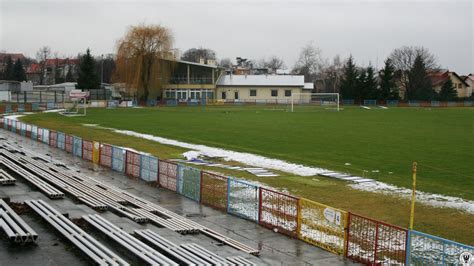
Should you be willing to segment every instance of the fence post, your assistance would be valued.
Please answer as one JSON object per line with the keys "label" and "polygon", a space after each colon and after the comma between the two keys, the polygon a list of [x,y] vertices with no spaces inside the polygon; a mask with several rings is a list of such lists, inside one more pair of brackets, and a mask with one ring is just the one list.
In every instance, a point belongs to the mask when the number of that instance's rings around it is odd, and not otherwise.
{"label": "fence post", "polygon": [[301,231],[302,216],[301,211],[301,201],[302,200],[298,199],[297,204],[297,225],[296,236],[298,239]]}
{"label": "fence post", "polygon": [[258,222],[259,224],[261,220],[262,204],[262,192],[261,187],[257,188],[259,189],[259,199],[258,214]]}
{"label": "fence post", "polygon": [[375,238],[374,255],[374,259],[373,263],[375,266],[377,259],[377,253],[378,241],[379,227],[379,223],[376,223],[376,227]]}
{"label": "fence post", "polygon": [[406,251],[406,256],[405,265],[407,265],[408,266],[410,261],[411,242],[411,230],[407,230],[407,234]]}
{"label": "fence post", "polygon": [[344,253],[345,257],[348,257],[348,250],[350,238],[350,226],[351,214],[349,211],[348,215],[347,224],[348,224],[347,229],[347,235],[346,240],[345,251]]}
{"label": "fence post", "polygon": [[229,176],[227,179],[227,213],[231,213],[229,212],[230,208],[230,184],[231,180],[230,182],[231,177]]}
{"label": "fence post", "polygon": [[202,202],[202,197],[203,181],[203,172],[205,172],[201,170],[200,175],[200,197],[199,202]]}

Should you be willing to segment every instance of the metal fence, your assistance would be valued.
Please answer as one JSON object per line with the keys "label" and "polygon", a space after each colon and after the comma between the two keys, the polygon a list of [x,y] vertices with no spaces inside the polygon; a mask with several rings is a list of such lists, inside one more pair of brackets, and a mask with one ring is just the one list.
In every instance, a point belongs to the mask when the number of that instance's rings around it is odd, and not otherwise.
{"label": "metal fence", "polygon": [[66,144],[66,137],[65,133],[59,132],[57,132],[57,147],[60,149],[65,150]]}
{"label": "metal fence", "polygon": [[74,144],[73,140],[74,140],[73,136],[69,135],[65,135],[65,148],[66,152],[71,153],[73,152],[73,144]]}
{"label": "metal fence", "polygon": [[113,146],[112,149],[112,169],[119,172],[124,172],[125,168],[124,166],[125,164],[125,151],[124,149]]}
{"label": "metal fence", "polygon": [[178,165],[174,163],[162,160],[160,160],[159,163],[159,184],[160,186],[176,192],[177,190],[178,169]]}
{"label": "metal fence", "polygon": [[74,136],[73,137],[73,141],[72,152],[75,156],[83,158],[82,157],[82,139],[78,137]]}
{"label": "metal fence", "polygon": [[227,187],[228,189],[227,181],[227,177],[221,176],[220,175],[204,171],[201,171],[201,188],[200,186],[201,203],[212,207],[218,209],[223,210],[227,210]]}
{"label": "metal fence", "polygon": [[258,222],[259,191],[257,186],[244,181],[239,180],[234,178],[228,178],[228,203],[227,212],[253,221]]}
{"label": "metal fence", "polygon": [[299,201],[299,205],[298,238],[312,244],[337,254],[344,254],[344,249],[345,245],[344,241],[345,237],[348,219],[348,213],[344,211],[319,203],[307,199],[301,198]]}
{"label": "metal fence", "polygon": [[371,265],[380,265],[384,264],[393,265],[400,265],[405,264],[407,240],[408,233],[406,229],[354,214],[349,213],[348,232],[346,240],[346,256],[355,261]]}
{"label": "metal fence", "polygon": [[50,131],[50,135],[49,137],[50,141],[49,141],[50,146],[55,147],[57,147],[57,132],[52,130]]}
{"label": "metal fence", "polygon": [[126,159],[125,172],[127,176],[136,178],[140,178],[141,157],[140,154],[129,150],[128,150],[126,152]]}
{"label": "metal fence", "polygon": [[93,160],[93,142],[88,140],[82,140],[82,157],[84,160],[91,161]]}
{"label": "metal fence", "polygon": [[199,169],[182,165],[180,165],[178,171],[178,193],[198,202],[200,201],[200,180],[201,172]]}
{"label": "metal fence", "polygon": [[297,237],[298,209],[298,198],[293,196],[269,189],[260,187],[259,192],[259,223],[264,226],[273,230],[292,237]]}
{"label": "metal fence", "polygon": [[157,182],[158,180],[158,158],[154,157],[143,154],[141,156],[141,166],[140,175],[141,179],[147,182]]}
{"label": "metal fence", "polygon": [[47,129],[43,128],[42,132],[43,132],[42,142],[46,144],[49,144],[49,140],[50,134],[49,129]]}
{"label": "metal fence", "polygon": [[109,167],[107,168],[112,168],[112,146],[107,144],[101,144],[100,147],[100,157],[99,164],[102,166]]}

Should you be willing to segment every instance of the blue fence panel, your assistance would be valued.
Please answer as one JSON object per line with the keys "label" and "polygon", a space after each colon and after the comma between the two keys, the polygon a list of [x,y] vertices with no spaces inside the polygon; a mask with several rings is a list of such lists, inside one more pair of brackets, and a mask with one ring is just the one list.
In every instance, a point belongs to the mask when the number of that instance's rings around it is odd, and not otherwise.
{"label": "blue fence panel", "polygon": [[158,159],[155,157],[142,154],[141,157],[140,178],[145,181],[148,182],[157,182],[158,180]]}
{"label": "blue fence panel", "polygon": [[36,140],[37,140],[37,135],[38,127],[34,125],[32,125],[31,128],[31,139]]}
{"label": "blue fence panel", "polygon": [[258,186],[249,183],[244,181],[239,180],[232,178],[228,178],[228,189],[227,212],[253,221],[258,222],[259,200]]}
{"label": "blue fence panel", "polygon": [[65,133],[59,132],[57,132],[57,147],[60,149],[65,150],[65,142],[66,144],[65,137]]}
{"label": "blue fence panel", "polygon": [[8,118],[3,118],[3,128],[6,130],[8,130],[8,126],[9,120]]}
{"label": "blue fence panel", "polygon": [[440,102],[438,101],[431,101],[431,107],[439,107],[440,106]]}
{"label": "blue fence panel", "polygon": [[48,102],[46,106],[47,110],[55,109],[56,108],[56,104],[51,102]]}
{"label": "blue fence panel", "polygon": [[24,104],[18,104],[18,112],[25,112],[25,108]]}
{"label": "blue fence panel", "polygon": [[39,109],[39,103],[32,103],[32,111],[39,111],[40,107]]}
{"label": "blue fence panel", "polygon": [[182,195],[198,202],[200,201],[200,182],[201,172],[199,169],[183,165],[178,165],[178,183],[177,192]]}
{"label": "blue fence panel", "polygon": [[12,113],[12,108],[11,104],[6,104],[5,107],[5,113]]}
{"label": "blue fence panel", "polygon": [[125,155],[125,151],[124,149],[113,146],[112,147],[112,169],[116,171],[123,172],[124,172]]}
{"label": "blue fence panel", "polygon": [[354,100],[352,99],[343,99],[342,103],[344,104],[342,105],[354,105]]}
{"label": "blue fence panel", "polygon": [[370,105],[370,106],[374,106],[377,105],[377,100],[364,100],[363,103],[365,106]]}
{"label": "blue fence panel", "polygon": [[412,101],[408,101],[408,105],[411,107],[420,107],[420,103],[419,102],[415,100],[410,100]]}
{"label": "blue fence panel", "polygon": [[116,108],[118,105],[118,101],[107,101],[107,107],[110,108]]}
{"label": "blue fence panel", "polygon": [[407,250],[407,261],[406,265],[460,265],[460,255],[464,252],[469,252],[474,255],[474,247],[462,244],[442,238],[413,230],[409,230],[409,247]]}
{"label": "blue fence panel", "polygon": [[454,107],[457,106],[457,102],[449,101],[448,101],[447,105],[450,107]]}
{"label": "blue fence panel", "polygon": [[176,106],[177,104],[177,100],[173,99],[167,99],[166,101],[166,105],[169,106]]}
{"label": "blue fence panel", "polygon": [[27,125],[26,123],[22,123],[21,126],[20,130],[20,134],[23,136],[26,136],[27,129]]}
{"label": "blue fence panel", "polygon": [[15,120],[11,120],[11,130],[10,128],[11,132],[12,132],[16,133],[17,121]]}
{"label": "blue fence panel", "polygon": [[157,101],[155,100],[148,100],[147,102],[147,106],[156,106],[157,105]]}
{"label": "blue fence panel", "polygon": [[398,106],[399,101],[397,100],[387,100],[387,106],[391,106],[395,107]]}
{"label": "blue fence panel", "polygon": [[50,140],[50,133],[49,129],[45,129],[44,127],[43,131],[43,135],[42,139],[43,143],[48,144],[49,144]]}
{"label": "blue fence panel", "polygon": [[467,107],[473,106],[473,101],[464,101],[464,106]]}
{"label": "blue fence panel", "polygon": [[196,106],[200,103],[198,101],[190,100],[188,102],[187,100],[187,105],[190,106]]}
{"label": "blue fence panel", "polygon": [[73,139],[73,152],[72,152],[74,155],[82,158],[82,139],[78,137],[74,136]]}

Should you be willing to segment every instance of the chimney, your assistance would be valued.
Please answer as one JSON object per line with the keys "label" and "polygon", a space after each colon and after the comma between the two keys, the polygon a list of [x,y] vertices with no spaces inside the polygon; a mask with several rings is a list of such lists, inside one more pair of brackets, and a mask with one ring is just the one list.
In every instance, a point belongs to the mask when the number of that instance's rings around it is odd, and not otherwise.
{"label": "chimney", "polygon": [[199,58],[199,63],[201,64],[205,64],[205,59],[203,58]]}

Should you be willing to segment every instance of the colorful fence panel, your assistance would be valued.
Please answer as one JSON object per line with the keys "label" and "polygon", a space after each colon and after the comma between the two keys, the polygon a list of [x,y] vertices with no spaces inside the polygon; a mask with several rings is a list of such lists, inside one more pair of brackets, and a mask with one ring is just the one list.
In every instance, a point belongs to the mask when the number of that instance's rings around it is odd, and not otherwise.
{"label": "colorful fence panel", "polygon": [[145,181],[148,182],[157,182],[158,180],[158,159],[155,157],[142,154],[141,157],[141,167],[140,178]]}
{"label": "colorful fence panel", "polygon": [[73,136],[73,141],[72,152],[74,155],[82,158],[82,139],[78,137]]}
{"label": "colorful fence panel", "polygon": [[38,126],[37,131],[37,141],[42,142],[43,142],[43,135],[44,137],[43,132],[44,131],[43,128],[39,128]]}
{"label": "colorful fence panel", "polygon": [[227,197],[228,190],[227,177],[212,173],[203,171],[201,173],[201,189],[200,193],[201,197],[201,203],[212,207],[218,209],[223,210],[227,210],[227,201],[228,195]]}
{"label": "colorful fence panel", "polygon": [[29,124],[25,124],[26,126],[26,135],[24,135],[28,138],[31,138],[32,126]]}
{"label": "colorful fence panel", "polygon": [[112,147],[112,169],[119,172],[124,172],[125,166],[125,151],[124,149],[113,146]]}
{"label": "colorful fence panel", "polygon": [[49,145],[53,147],[57,147],[57,133],[58,132],[50,130],[52,131],[50,131],[49,141]]}
{"label": "colorful fence panel", "polygon": [[31,139],[36,140],[37,140],[38,127],[33,125],[31,127]]}
{"label": "colorful fence panel", "polygon": [[43,143],[48,144],[49,144],[49,129],[43,128]]}
{"label": "colorful fence panel", "polygon": [[10,125],[11,123],[10,128],[11,132],[16,133],[16,128],[17,128],[16,124],[17,126],[17,121],[15,120],[11,120]]}
{"label": "colorful fence panel", "polygon": [[27,124],[25,123],[21,123],[21,129],[20,127],[21,131],[21,135],[23,136],[27,136]]}
{"label": "colorful fence panel", "polygon": [[65,134],[61,132],[57,132],[57,147],[60,149],[65,150],[66,145],[66,141]]}
{"label": "colorful fence panel", "polygon": [[126,153],[126,160],[125,171],[126,175],[131,177],[138,178],[140,177],[141,158],[140,154],[127,150]]}
{"label": "colorful fence panel", "polygon": [[200,169],[182,165],[180,165],[178,171],[178,193],[198,202],[200,201],[200,179],[201,173]]}
{"label": "colorful fence panel", "polygon": [[3,118],[3,128],[6,130],[8,130],[9,119],[5,118]]}
{"label": "colorful fence panel", "polygon": [[228,203],[227,212],[241,217],[247,219],[258,222],[259,198],[259,192],[258,186],[233,178],[228,178]]}
{"label": "colorful fence panel", "polygon": [[373,265],[398,265],[405,264],[407,238],[408,234],[407,230],[402,228],[349,213],[348,224],[348,234],[346,240],[346,257],[358,262]]}
{"label": "colorful fence panel", "polygon": [[65,148],[66,152],[72,153],[73,151],[73,138],[74,140],[73,136],[69,135],[65,135]]}
{"label": "colorful fence panel", "polygon": [[83,159],[88,161],[92,161],[93,157],[93,142],[88,140],[82,140],[82,157]]}
{"label": "colorful fence panel", "polygon": [[409,231],[409,249],[407,257],[407,265],[458,265],[460,256],[464,252],[469,252],[474,255],[474,247],[462,244],[435,236],[413,230]]}
{"label": "colorful fence panel", "polygon": [[259,188],[259,223],[268,228],[279,231],[280,233],[295,237],[297,236],[298,208],[298,198],[290,195],[264,188]]}
{"label": "colorful fence panel", "polygon": [[112,146],[107,144],[101,144],[100,147],[100,156],[99,163],[100,165],[105,167],[112,168]]}
{"label": "colorful fence panel", "polygon": [[7,104],[6,106],[5,104],[5,113],[12,113],[13,111],[12,112],[12,108],[11,104]]}
{"label": "colorful fence panel", "polygon": [[93,151],[92,162],[95,164],[99,164],[100,156],[100,143],[96,141],[93,141]]}
{"label": "colorful fence panel", "polygon": [[346,226],[347,226],[348,213],[344,211],[327,206],[307,199],[301,198],[299,201],[299,223],[298,238],[319,247],[340,255],[344,254]]}
{"label": "colorful fence panel", "polygon": [[159,178],[158,178],[160,186],[168,189],[173,191],[177,191],[178,168],[178,165],[174,163],[162,160],[160,160],[159,163]]}

